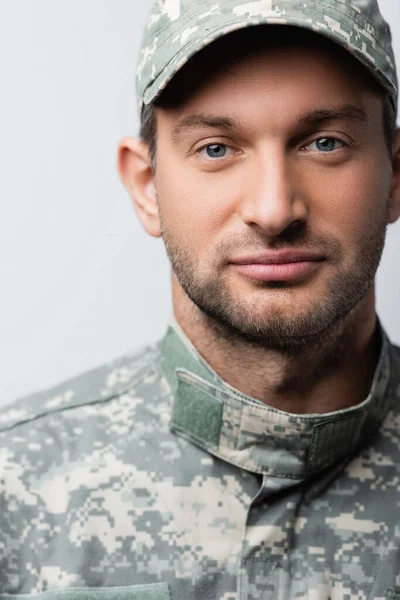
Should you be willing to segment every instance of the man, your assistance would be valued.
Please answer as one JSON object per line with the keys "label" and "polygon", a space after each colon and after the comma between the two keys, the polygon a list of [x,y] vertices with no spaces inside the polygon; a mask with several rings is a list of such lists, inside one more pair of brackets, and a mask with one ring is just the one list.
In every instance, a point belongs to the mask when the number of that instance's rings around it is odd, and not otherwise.
{"label": "man", "polygon": [[302,2],[295,0],[225,0],[219,3],[190,0],[158,0],[150,16],[138,70],[138,88],[143,138],[120,143],[119,169],[145,230],[154,237],[163,236],[172,266],[174,317],[163,341],[42,394],[21,401],[1,414],[0,593],[70,598],[171,600],[368,599],[400,598],[400,354],[383,331],[375,314],[374,279],[383,249],[386,227],[400,216],[400,135],[396,130],[397,82],[389,31],[374,0]]}

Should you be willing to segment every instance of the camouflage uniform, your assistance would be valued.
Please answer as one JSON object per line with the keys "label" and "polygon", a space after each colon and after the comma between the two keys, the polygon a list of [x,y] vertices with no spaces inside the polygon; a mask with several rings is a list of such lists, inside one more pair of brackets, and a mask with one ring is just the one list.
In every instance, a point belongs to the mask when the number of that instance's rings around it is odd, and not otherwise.
{"label": "camouflage uniform", "polygon": [[[22,594],[56,600],[379,600],[400,598],[400,355],[381,329],[381,354],[369,397],[359,406],[324,415],[293,415],[275,410],[233,389],[206,364],[176,323],[172,323],[163,341],[47,392],[19,401],[0,413],[0,600]],[[376,0],[223,0],[157,0],[145,33],[138,72],[139,108],[153,101],[187,60],[207,44],[233,30],[257,24],[291,24],[317,31],[346,48],[374,75],[396,104],[397,81],[389,29],[379,14]]]}
{"label": "camouflage uniform", "polygon": [[162,342],[69,382],[56,389],[17,402],[0,414],[0,599],[3,594],[38,594],[70,600],[202,600],[356,600],[400,598],[400,351],[391,345],[382,331],[382,350],[370,395],[361,405],[326,415],[294,416],[271,408],[233,389],[206,364],[176,324],[172,324]]}

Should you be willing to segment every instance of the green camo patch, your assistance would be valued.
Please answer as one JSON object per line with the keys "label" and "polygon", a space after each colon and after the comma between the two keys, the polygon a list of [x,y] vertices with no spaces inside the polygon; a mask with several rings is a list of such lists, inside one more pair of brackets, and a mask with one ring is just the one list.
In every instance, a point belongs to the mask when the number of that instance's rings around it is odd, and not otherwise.
{"label": "green camo patch", "polygon": [[173,409],[171,424],[172,428],[184,433],[189,437],[193,437],[196,441],[204,443],[208,447],[218,448],[219,444],[222,421],[223,406],[221,402],[214,397],[191,382],[185,380],[185,373],[179,373],[178,378],[178,386]]}

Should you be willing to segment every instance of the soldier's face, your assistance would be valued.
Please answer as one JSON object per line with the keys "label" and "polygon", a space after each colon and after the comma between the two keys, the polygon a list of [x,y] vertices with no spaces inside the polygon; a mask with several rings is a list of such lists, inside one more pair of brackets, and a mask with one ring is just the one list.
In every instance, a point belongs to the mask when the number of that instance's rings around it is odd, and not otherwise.
{"label": "soldier's face", "polygon": [[[175,275],[184,291],[201,310],[250,339],[280,347],[301,343],[343,319],[370,291],[383,249],[392,179],[391,164],[383,133],[381,99],[329,52],[299,47],[268,50],[231,66],[213,77],[185,103],[178,108],[158,109],[158,144],[155,180],[163,235]],[[299,259],[298,265],[259,266],[260,261],[276,260],[286,262]],[[288,256],[278,253],[283,250],[292,251]]]}

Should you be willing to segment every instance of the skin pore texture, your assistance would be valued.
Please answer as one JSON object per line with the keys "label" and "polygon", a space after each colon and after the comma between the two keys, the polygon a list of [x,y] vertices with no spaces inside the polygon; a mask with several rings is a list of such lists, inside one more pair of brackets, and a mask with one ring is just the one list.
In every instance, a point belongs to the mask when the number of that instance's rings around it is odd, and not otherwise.
{"label": "skin pore texture", "polygon": [[[400,182],[399,135],[393,160],[389,155],[383,132],[381,95],[365,81],[364,69],[349,60],[343,69],[343,54],[326,47],[275,44],[217,68],[181,102],[157,108],[157,165],[154,172],[147,146],[139,140],[125,139],[120,146],[119,165],[121,176],[133,199],[140,220],[150,236],[163,237],[173,271],[172,280],[174,314],[180,326],[211,367],[231,386],[276,408],[297,414],[330,412],[358,404],[368,396],[379,355],[380,342],[376,326],[374,279],[384,246],[387,225],[397,220],[400,212]],[[312,269],[296,279],[261,281],[240,270],[237,263],[264,253],[286,250],[312,252],[317,259]]]}

